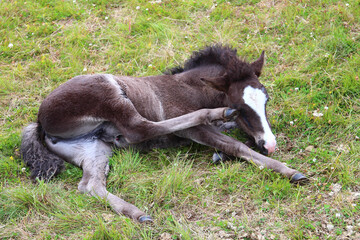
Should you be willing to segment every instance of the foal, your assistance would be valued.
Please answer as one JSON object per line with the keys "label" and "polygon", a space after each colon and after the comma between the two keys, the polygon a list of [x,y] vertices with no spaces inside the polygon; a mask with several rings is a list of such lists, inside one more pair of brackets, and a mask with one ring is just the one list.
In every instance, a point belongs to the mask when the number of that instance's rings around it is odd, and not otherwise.
{"label": "foal", "polygon": [[83,176],[78,186],[79,191],[106,199],[115,211],[141,222],[152,221],[150,217],[133,205],[108,192],[106,188],[106,179],[109,169],[109,159],[113,148],[125,148],[130,146],[139,149],[171,146],[191,140],[212,147],[228,155],[238,157],[281,173],[294,182],[306,181],[306,177],[297,171],[286,166],[280,162],[253,151],[243,143],[223,134],[214,123],[224,121],[232,121],[252,138],[262,153],[266,155],[275,151],[276,141],[268,122],[265,109],[268,96],[265,87],[258,81],[264,62],[264,52],[259,59],[251,63],[240,60],[237,56],[236,51],[227,46],[215,45],[194,53],[190,59],[185,62],[184,67],[174,68],[164,75],[135,78],[105,74],[77,76],[55,89],[42,103],[39,110],[37,123],[33,123],[24,129],[21,148],[22,158],[32,171],[32,177],[47,180],[61,171],[64,160],[83,169]]}

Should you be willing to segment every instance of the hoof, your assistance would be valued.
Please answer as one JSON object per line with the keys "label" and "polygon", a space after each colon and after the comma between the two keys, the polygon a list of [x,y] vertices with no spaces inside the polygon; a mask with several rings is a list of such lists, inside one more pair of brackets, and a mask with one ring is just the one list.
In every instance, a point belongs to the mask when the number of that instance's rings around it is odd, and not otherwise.
{"label": "hoof", "polygon": [[227,154],[220,151],[213,153],[213,155],[212,160],[214,164],[217,164],[221,162],[226,162],[224,161],[235,159],[235,157],[228,155]]}
{"label": "hoof", "polygon": [[215,152],[213,155],[212,160],[214,164],[217,164],[223,161],[225,156],[224,155],[222,152]]}
{"label": "hoof", "polygon": [[302,174],[301,173],[297,173],[295,174],[290,178],[290,182],[296,184],[303,185],[309,182],[309,179]]}
{"label": "hoof", "polygon": [[224,113],[224,120],[227,121],[233,121],[238,117],[239,113],[236,109],[233,109],[229,108],[225,110]]}
{"label": "hoof", "polygon": [[138,221],[141,223],[153,223],[153,220],[151,216],[146,215],[144,216],[139,217]]}

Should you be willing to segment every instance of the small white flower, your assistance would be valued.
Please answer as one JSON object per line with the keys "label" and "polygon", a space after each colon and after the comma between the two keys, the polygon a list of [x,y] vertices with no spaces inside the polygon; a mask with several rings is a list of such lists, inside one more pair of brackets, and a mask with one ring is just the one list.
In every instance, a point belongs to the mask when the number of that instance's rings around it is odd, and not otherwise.
{"label": "small white flower", "polygon": [[331,231],[334,229],[334,225],[330,224],[327,224],[327,228],[330,232]]}
{"label": "small white flower", "polygon": [[84,66],[83,72],[86,72],[87,70],[86,66],[85,68]]}
{"label": "small white flower", "polygon": [[73,3],[76,3],[76,0],[73,0]]}
{"label": "small white flower", "polygon": [[329,187],[336,193],[337,193],[341,191],[342,187],[339,183],[334,183],[336,184],[333,184]]}
{"label": "small white flower", "polygon": [[109,17],[107,16],[106,15],[105,20],[108,20]]}
{"label": "small white flower", "polygon": [[292,125],[294,124],[294,121],[291,121],[289,122],[291,126]]}
{"label": "small white flower", "polygon": [[315,163],[317,161],[316,157],[315,159],[314,157],[312,161]]}
{"label": "small white flower", "polygon": [[188,39],[188,36],[183,37],[186,39]]}
{"label": "small white flower", "polygon": [[347,3],[344,5],[348,7],[350,5]]}
{"label": "small white flower", "polygon": [[298,91],[300,89],[297,87],[293,90]]}
{"label": "small white flower", "polygon": [[352,207],[356,207],[357,206],[354,202],[354,204],[352,204]]}
{"label": "small white flower", "polygon": [[148,67],[151,68],[152,66],[152,64],[149,64]]}
{"label": "small white flower", "polygon": [[92,46],[92,43],[89,43],[89,46]]}
{"label": "small white flower", "polygon": [[265,169],[264,168],[264,166],[260,165],[259,168],[261,170]]}
{"label": "small white flower", "polygon": [[147,11],[148,11],[148,8],[144,9]]}
{"label": "small white flower", "polygon": [[25,166],[24,168],[23,168],[20,170],[24,173],[26,170]]}
{"label": "small white flower", "polygon": [[334,167],[331,167],[331,170],[334,170]]}
{"label": "small white flower", "polygon": [[335,217],[340,218],[341,216],[341,214],[340,213],[336,213],[335,216]]}
{"label": "small white flower", "polygon": [[325,106],[324,109],[327,110],[328,110],[328,106]]}
{"label": "small white flower", "polygon": [[9,43],[8,46],[9,48],[13,48],[14,45],[11,43]]}
{"label": "small white flower", "polygon": [[139,10],[140,8],[140,6],[137,6],[136,9]]}
{"label": "small white flower", "polygon": [[321,113],[316,110],[313,112],[313,116],[316,117],[322,117],[323,115],[323,113]]}
{"label": "small white flower", "polygon": [[353,229],[354,227],[350,225],[347,225],[346,228],[347,232],[348,230],[348,235],[352,235],[353,233]]}

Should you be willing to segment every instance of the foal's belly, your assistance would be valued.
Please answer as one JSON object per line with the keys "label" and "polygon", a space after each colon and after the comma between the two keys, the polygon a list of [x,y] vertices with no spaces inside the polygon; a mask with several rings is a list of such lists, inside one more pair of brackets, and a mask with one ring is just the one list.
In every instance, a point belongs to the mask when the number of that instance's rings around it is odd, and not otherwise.
{"label": "foal's belly", "polygon": [[66,126],[61,129],[52,128],[48,130],[46,126],[44,128],[45,132],[53,136],[62,138],[67,139],[74,138],[87,134],[91,132],[97,128],[106,121],[105,120],[105,119],[89,117],[83,117],[79,119],[68,123],[67,122]]}

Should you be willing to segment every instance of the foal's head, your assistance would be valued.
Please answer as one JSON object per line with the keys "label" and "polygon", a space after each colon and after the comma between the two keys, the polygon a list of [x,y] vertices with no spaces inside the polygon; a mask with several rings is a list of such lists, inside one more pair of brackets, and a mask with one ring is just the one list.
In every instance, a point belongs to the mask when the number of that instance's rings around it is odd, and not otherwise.
{"label": "foal's head", "polygon": [[[224,70],[220,75],[208,78],[200,79],[217,90],[227,93],[227,103],[229,107],[236,109],[240,112],[239,116],[236,120],[238,126],[242,128],[247,134],[253,138],[257,146],[263,154],[269,154],[274,152],[276,147],[276,142],[275,137],[271,130],[269,122],[267,118],[266,109],[266,104],[269,98],[268,94],[264,86],[259,82],[259,78],[264,62],[264,51],[257,60],[251,63],[247,63],[239,59],[236,55],[236,50],[221,46],[214,46],[203,50],[212,53],[207,57],[217,57],[218,64],[222,66]],[[211,64],[216,64],[216,60],[211,60]],[[201,52],[195,53],[199,55]]]}

